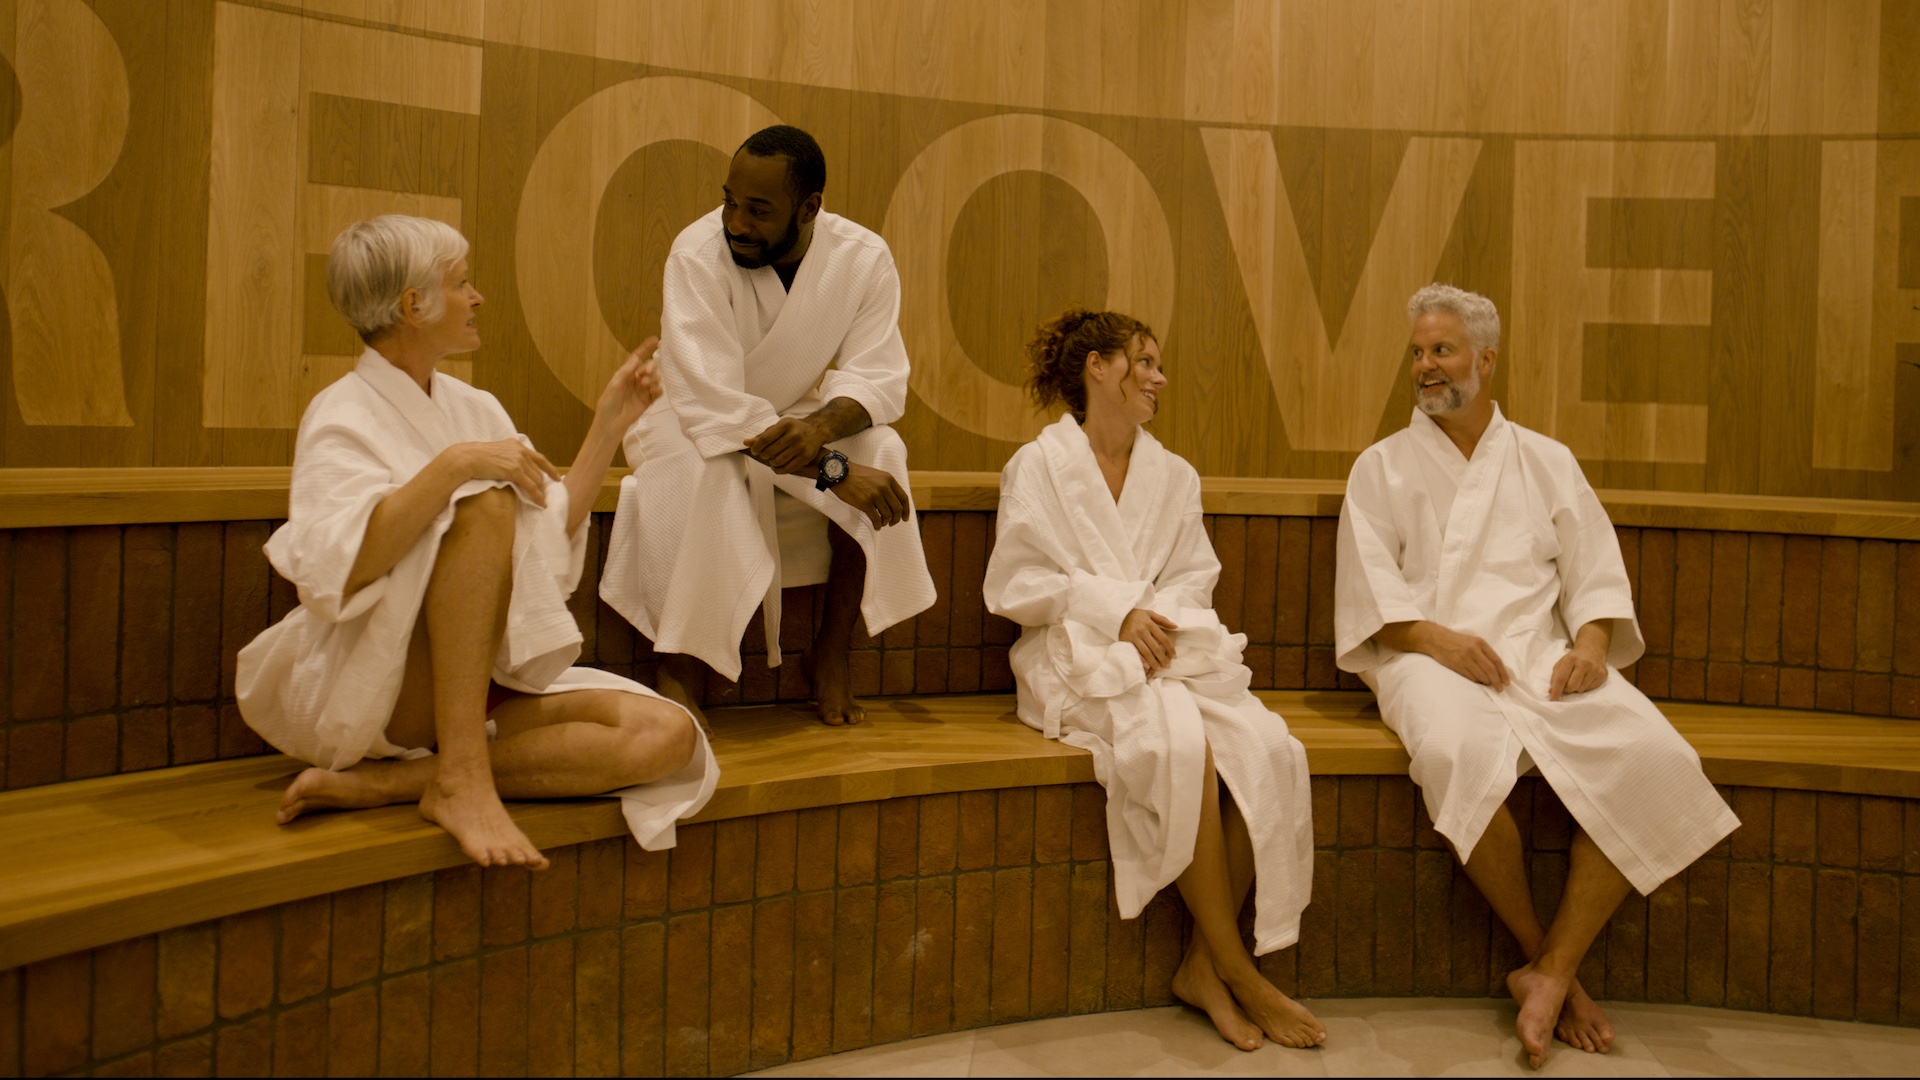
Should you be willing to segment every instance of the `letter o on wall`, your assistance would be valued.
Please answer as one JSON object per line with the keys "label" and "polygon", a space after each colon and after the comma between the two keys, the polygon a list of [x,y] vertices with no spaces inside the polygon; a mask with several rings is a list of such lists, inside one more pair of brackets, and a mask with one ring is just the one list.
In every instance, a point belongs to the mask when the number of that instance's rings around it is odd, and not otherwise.
{"label": "letter o on wall", "polygon": [[516,277],[526,325],[545,363],[572,394],[591,407],[626,354],[600,310],[593,274],[594,228],[607,186],[620,165],[646,145],[684,139],[710,146],[730,156],[747,134],[782,121],[750,95],[715,82],[660,75],[623,82],[595,93],[563,117],[539,148],[523,187],[516,226]]}
{"label": "letter o on wall", "polygon": [[1116,145],[1081,124],[1034,114],[1005,114],[973,120],[941,135],[912,162],[895,188],[882,231],[893,252],[902,280],[901,330],[913,364],[910,384],[915,393],[945,419],[971,432],[1000,440],[1024,442],[1034,437],[1048,421],[1034,412],[1023,391],[990,375],[967,356],[954,331],[947,291],[949,244],[958,215],[974,192],[997,175],[1024,170],[1043,172],[1070,183],[1092,206],[1105,236],[1109,262],[1107,308],[1128,312],[1165,332],[1174,297],[1174,259],[1168,225],[1158,197],[1135,163]]}

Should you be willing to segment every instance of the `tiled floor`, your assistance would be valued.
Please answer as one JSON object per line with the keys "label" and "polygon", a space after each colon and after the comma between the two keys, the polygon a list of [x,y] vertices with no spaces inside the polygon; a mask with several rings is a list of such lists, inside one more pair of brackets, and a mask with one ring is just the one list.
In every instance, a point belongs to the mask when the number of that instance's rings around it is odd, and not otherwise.
{"label": "tiled floor", "polygon": [[[1049,1019],[920,1039],[796,1063],[755,1074],[761,1076],[1018,1076],[1125,1075],[1373,1076],[1532,1075],[1513,1032],[1511,1004],[1494,1000],[1422,999],[1322,999],[1309,1003],[1330,1031],[1326,1045],[1307,1052],[1271,1046],[1247,1054],[1221,1041],[1201,1014],[1177,1007]],[[1615,1003],[1607,1006],[1619,1036],[1610,1055],[1589,1055],[1557,1043],[1542,1076],[1910,1076],[1920,1071],[1920,1030],[1690,1007]]]}

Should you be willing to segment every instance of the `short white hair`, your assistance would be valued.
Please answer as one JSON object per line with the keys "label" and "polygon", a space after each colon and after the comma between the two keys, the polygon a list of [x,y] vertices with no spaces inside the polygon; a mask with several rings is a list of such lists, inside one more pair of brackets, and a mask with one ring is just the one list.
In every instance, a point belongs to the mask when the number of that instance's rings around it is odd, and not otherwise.
{"label": "short white hair", "polygon": [[1433,283],[1417,291],[1408,301],[1407,310],[1410,325],[1429,312],[1442,312],[1454,315],[1464,326],[1475,352],[1498,347],[1500,336],[1500,321],[1497,309],[1493,302],[1484,296],[1442,283]]}
{"label": "short white hair", "polygon": [[443,278],[451,266],[469,253],[469,243],[458,230],[439,220],[388,213],[347,227],[334,240],[327,262],[326,283],[330,301],[365,342],[398,324],[402,319],[401,306],[406,290],[413,289],[421,294],[419,313],[428,323],[437,322],[444,314]]}

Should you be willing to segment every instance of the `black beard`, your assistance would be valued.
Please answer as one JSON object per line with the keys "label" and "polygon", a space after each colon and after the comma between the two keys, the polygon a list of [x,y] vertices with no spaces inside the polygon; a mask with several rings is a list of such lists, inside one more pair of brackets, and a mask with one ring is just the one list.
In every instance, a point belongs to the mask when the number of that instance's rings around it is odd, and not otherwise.
{"label": "black beard", "polygon": [[788,229],[780,239],[765,247],[757,255],[745,255],[732,245],[735,241],[745,242],[745,238],[736,237],[728,232],[729,254],[736,265],[746,269],[757,269],[766,267],[786,256],[797,246],[800,236],[800,229],[797,213],[790,218]]}

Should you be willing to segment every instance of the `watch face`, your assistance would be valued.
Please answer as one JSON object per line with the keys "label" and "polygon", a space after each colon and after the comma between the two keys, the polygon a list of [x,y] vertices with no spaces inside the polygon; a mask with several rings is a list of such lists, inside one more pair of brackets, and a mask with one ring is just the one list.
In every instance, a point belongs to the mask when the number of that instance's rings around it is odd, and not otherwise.
{"label": "watch face", "polygon": [[843,456],[835,455],[827,458],[823,466],[823,472],[829,479],[837,482],[845,478],[848,472],[848,462]]}

